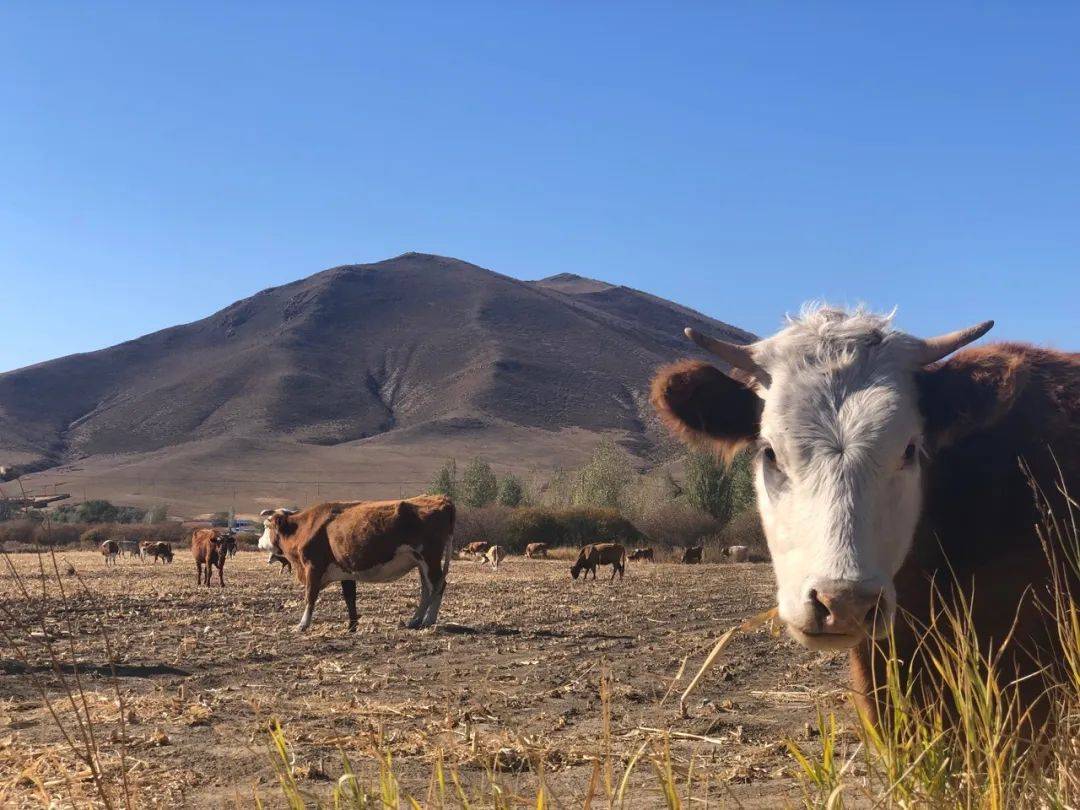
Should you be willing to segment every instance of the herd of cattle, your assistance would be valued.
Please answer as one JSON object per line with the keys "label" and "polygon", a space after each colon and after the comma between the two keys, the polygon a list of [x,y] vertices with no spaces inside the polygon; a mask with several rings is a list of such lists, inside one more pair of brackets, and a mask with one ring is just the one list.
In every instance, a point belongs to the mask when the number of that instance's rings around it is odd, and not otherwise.
{"label": "herd of cattle", "polygon": [[[350,631],[357,629],[356,582],[390,582],[417,568],[420,574],[421,593],[416,612],[406,626],[414,629],[436,623],[451,559],[455,556],[453,533],[456,511],[451,499],[441,496],[423,496],[406,500],[374,502],[339,502],[319,504],[302,511],[281,508],[263,511],[264,529],[258,547],[269,553],[268,564],[281,563],[281,571],[294,570],[305,591],[305,610],[298,630],[309,629],[318,593],[333,582],[340,582],[348,613]],[[193,532],[190,543],[199,585],[210,586],[216,568],[220,587],[224,588],[224,564],[238,549],[234,532],[201,527]],[[627,560],[656,561],[653,547],[635,548],[629,554],[622,544],[604,541],[583,546],[569,571],[574,579],[591,573],[595,581],[598,566],[612,566],[611,580],[624,577]],[[174,550],[168,542],[107,540],[99,546],[106,565],[114,565],[121,555],[172,563]],[[475,540],[457,550],[458,556],[486,562],[496,572],[508,554],[502,545]],[[523,555],[530,559],[548,559],[551,551],[546,543],[529,543]],[[702,544],[684,549],[680,561],[685,564],[700,564],[704,558]],[[735,563],[749,560],[747,546],[730,546],[721,552]]]}

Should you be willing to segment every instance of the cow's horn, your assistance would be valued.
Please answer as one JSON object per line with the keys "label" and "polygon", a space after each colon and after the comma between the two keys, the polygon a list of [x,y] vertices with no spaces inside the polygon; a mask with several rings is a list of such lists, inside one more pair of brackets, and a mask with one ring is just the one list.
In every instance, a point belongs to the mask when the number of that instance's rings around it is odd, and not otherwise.
{"label": "cow's horn", "polygon": [[687,328],[683,331],[687,337],[701,348],[721,358],[733,367],[747,372],[760,379],[764,374],[763,370],[754,360],[749,346],[741,345],[725,342],[699,332],[691,328]]}
{"label": "cow's horn", "polygon": [[979,324],[924,340],[919,358],[921,365],[927,365],[941,359],[964,346],[978,339],[988,332],[995,325],[992,319]]}
{"label": "cow's horn", "polygon": [[265,509],[260,512],[260,517],[264,518],[274,514],[275,510],[273,509]]}

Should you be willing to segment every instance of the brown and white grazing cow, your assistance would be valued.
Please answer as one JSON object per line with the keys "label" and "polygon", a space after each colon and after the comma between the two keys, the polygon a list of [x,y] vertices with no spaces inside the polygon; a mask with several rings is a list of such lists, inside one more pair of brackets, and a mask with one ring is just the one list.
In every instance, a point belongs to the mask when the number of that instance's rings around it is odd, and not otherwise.
{"label": "brown and white grazing cow", "polygon": [[173,551],[170,543],[163,541],[155,542],[144,542],[141,547],[143,555],[153,558],[155,565],[159,559],[164,563],[172,563],[173,559]]}
{"label": "brown and white grazing cow", "polygon": [[[651,400],[664,421],[686,442],[729,457],[747,445],[755,450],[753,467],[758,506],[776,574],[779,615],[798,642],[813,649],[851,648],[855,686],[864,695],[883,682],[884,660],[871,641],[883,636],[899,608],[909,620],[895,622],[896,653],[905,677],[931,685],[936,676],[921,651],[916,627],[929,622],[932,605],[962,597],[971,602],[974,628],[984,652],[1013,633],[1001,664],[1021,677],[1038,671],[1037,657],[1052,665],[1062,657],[1052,624],[1033,605],[1047,588],[1052,571],[1034,529],[1041,517],[1020,459],[1058,515],[1069,515],[1062,490],[1080,493],[1080,355],[1009,343],[957,351],[989,331],[992,321],[926,340],[894,330],[890,317],[826,308],[806,310],[776,335],[747,346],[733,345],[687,330],[687,336],[734,368],[730,374],[701,361],[684,361],[661,370],[653,382]],[[1022,686],[1031,697],[1046,685],[1031,677]],[[1070,585],[1077,592],[1076,572],[1069,573]]]}
{"label": "brown and white grazing cow", "polygon": [[721,552],[722,555],[729,558],[731,562],[738,563],[747,562],[749,559],[749,550],[747,546],[743,545],[732,545],[724,548]]}
{"label": "brown and white grazing cow", "polygon": [[491,544],[485,541],[473,541],[462,547],[461,554],[466,555],[471,555],[480,559],[483,559]]}
{"label": "brown and white grazing cow", "polygon": [[106,565],[112,564],[115,565],[120,552],[120,546],[118,542],[110,539],[105,541],[100,544],[100,549]]}
{"label": "brown and white grazing cow", "polygon": [[525,557],[529,559],[548,558],[549,554],[549,547],[547,543],[527,543],[525,550]]}
{"label": "brown and white grazing cow", "polygon": [[628,559],[631,560],[647,560],[654,563],[654,549],[651,547],[644,547],[642,548],[636,548],[629,554]]}
{"label": "brown and white grazing cow", "polygon": [[613,569],[610,582],[614,580],[617,573],[621,580],[624,576],[626,560],[626,550],[620,543],[600,543],[586,545],[580,549],[579,556],[570,570],[572,577],[576,580],[583,569],[587,580],[590,571],[596,580],[596,568],[600,565],[612,565]]}
{"label": "brown and white grazing cow", "polygon": [[323,503],[298,512],[283,509],[263,511],[264,531],[259,542],[259,548],[288,558],[305,589],[306,607],[297,630],[304,631],[310,627],[318,593],[331,582],[340,581],[349,617],[349,631],[355,631],[358,622],[356,604],[356,582],[388,582],[396,580],[415,568],[419,570],[421,589],[419,604],[407,627],[413,629],[435,625],[443,597],[453,546],[455,507],[446,496],[434,495],[402,500],[353,503]]}
{"label": "brown and white grazing cow", "polygon": [[[218,534],[214,529],[208,528],[196,529],[191,538],[191,547],[197,570],[197,582],[210,587],[213,568],[217,567],[220,586],[224,589],[223,569],[226,558],[226,551],[227,545],[225,536]],[[205,580],[203,576],[205,566]]]}
{"label": "brown and white grazing cow", "polygon": [[493,569],[497,571],[501,562],[505,558],[506,553],[502,546],[498,545],[493,545],[484,553],[484,559]]}
{"label": "brown and white grazing cow", "polygon": [[685,548],[681,556],[680,561],[684,564],[700,564],[703,559],[703,545],[698,545]]}

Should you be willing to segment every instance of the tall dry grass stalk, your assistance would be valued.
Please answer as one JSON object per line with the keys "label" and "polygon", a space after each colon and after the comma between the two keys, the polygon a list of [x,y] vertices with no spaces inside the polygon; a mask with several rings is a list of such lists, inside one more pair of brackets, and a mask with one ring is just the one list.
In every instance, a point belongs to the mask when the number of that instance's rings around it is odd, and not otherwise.
{"label": "tall dry grass stalk", "polygon": [[[822,749],[814,753],[793,742],[787,743],[798,764],[807,808],[841,808],[848,797],[874,807],[921,808],[1074,808],[1080,806],[1080,610],[1068,583],[1080,573],[1080,536],[1077,503],[1059,486],[1067,514],[1055,515],[1042,491],[1034,487],[1043,516],[1038,530],[1053,573],[1048,593],[1031,595],[1056,629],[1060,655],[1043,669],[1051,684],[1041,696],[1050,706],[1048,725],[1035,729],[1034,703],[1021,700],[1021,683],[1012,678],[1005,663],[1012,637],[1003,639],[991,649],[980,648],[972,615],[973,599],[960,595],[948,601],[937,595],[930,625],[922,628],[919,654],[930,670],[930,678],[917,686],[904,677],[892,635],[885,643],[885,683],[874,685],[884,693],[883,709],[876,720],[859,711],[855,730],[860,744],[847,752],[835,718],[830,714],[819,721]],[[857,759],[863,775],[856,779],[849,775]]]}
{"label": "tall dry grass stalk", "polygon": [[[52,759],[56,772],[43,779],[35,767],[18,775],[16,781],[28,779],[34,782],[44,806],[70,806],[135,807],[134,787],[129,780],[125,699],[119,684],[112,642],[104,622],[98,623],[101,661],[108,667],[108,682],[115,695],[117,733],[110,732],[99,708],[101,704],[84,685],[84,669],[75,643],[82,637],[74,621],[75,611],[53,548],[37,554],[38,574],[33,582],[22,577],[7,553],[1,554],[14,587],[14,593],[0,596],[0,636],[5,652],[17,662],[21,670],[14,677],[23,679],[36,693],[58,731],[70,761],[58,756]],[[76,571],[75,582],[84,595],[92,594]],[[60,627],[51,626],[46,616],[58,611]],[[83,786],[88,781],[93,795],[86,795]],[[60,608],[50,607],[50,600],[55,600]],[[51,680],[44,678],[43,670],[51,674]],[[69,767],[73,760],[81,770]],[[5,791],[0,790],[0,803]]]}

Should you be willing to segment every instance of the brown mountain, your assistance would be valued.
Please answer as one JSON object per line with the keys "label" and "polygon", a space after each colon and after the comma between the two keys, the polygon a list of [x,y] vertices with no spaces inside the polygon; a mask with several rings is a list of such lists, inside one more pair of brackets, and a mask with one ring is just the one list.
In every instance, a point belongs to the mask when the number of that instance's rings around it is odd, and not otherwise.
{"label": "brown mountain", "polygon": [[[246,484],[262,476],[283,482],[291,476],[352,476],[352,491],[408,489],[425,478],[445,454],[484,455],[510,468],[548,468],[573,461],[608,432],[641,451],[650,444],[645,392],[650,373],[658,364],[692,351],[680,333],[687,324],[736,340],[751,340],[750,334],[645,293],[567,274],[533,282],[519,281],[456,259],[412,253],[378,263],[337,267],[241,300],[203,320],[163,330],[101,351],[75,355],[0,374],[0,458],[55,468],[33,478],[37,484],[74,479],[121,500],[200,500],[170,484],[181,475]],[[296,491],[283,484],[262,496],[257,488],[241,500],[280,499]],[[160,477],[149,496],[132,487]]]}

